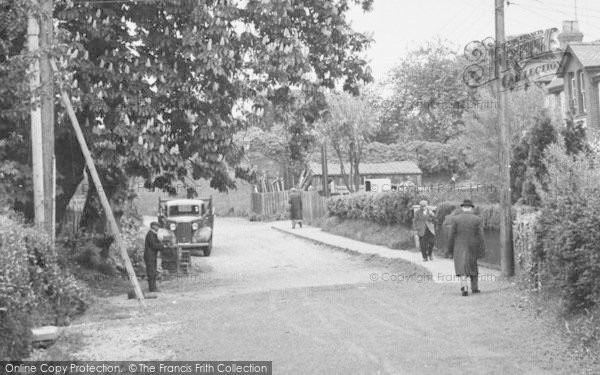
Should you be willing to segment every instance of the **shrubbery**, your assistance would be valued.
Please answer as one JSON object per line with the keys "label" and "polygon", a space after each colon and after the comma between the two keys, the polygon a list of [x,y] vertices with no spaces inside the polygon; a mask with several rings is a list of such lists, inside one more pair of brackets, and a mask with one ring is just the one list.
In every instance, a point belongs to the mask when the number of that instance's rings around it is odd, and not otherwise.
{"label": "shrubbery", "polygon": [[[423,199],[428,200],[427,195],[418,195],[411,192],[402,192],[371,193],[362,193],[330,198],[327,202],[328,211],[330,216],[336,216],[342,218],[369,220],[376,223],[385,225],[396,224],[411,225],[413,216],[413,206]],[[475,211],[482,217],[485,229],[499,229],[500,221],[499,205],[486,205],[476,205]],[[461,202],[442,202],[437,204],[437,220],[441,224],[445,217],[460,207]]]}
{"label": "shrubbery", "polygon": [[600,306],[600,159],[599,155],[568,155],[562,147],[553,144],[546,154],[545,162],[549,177],[545,180],[546,190],[539,189],[542,202],[542,210],[535,230],[536,238],[534,260],[537,264],[541,286],[561,296],[568,310],[576,311],[595,306]]}
{"label": "shrubbery", "polygon": [[20,359],[26,356],[28,352],[32,327],[39,325],[66,325],[72,317],[83,312],[87,305],[87,293],[66,270],[59,266],[59,257],[49,238],[42,232],[24,224],[19,218],[0,215],[0,282],[0,306],[4,311],[0,311],[0,359]]}
{"label": "shrubbery", "polygon": [[362,193],[330,198],[327,202],[327,208],[330,216],[336,216],[345,219],[362,219],[369,220],[382,225],[399,224],[410,225],[413,215],[413,205],[418,204],[420,197],[409,192],[402,192],[373,193]]}

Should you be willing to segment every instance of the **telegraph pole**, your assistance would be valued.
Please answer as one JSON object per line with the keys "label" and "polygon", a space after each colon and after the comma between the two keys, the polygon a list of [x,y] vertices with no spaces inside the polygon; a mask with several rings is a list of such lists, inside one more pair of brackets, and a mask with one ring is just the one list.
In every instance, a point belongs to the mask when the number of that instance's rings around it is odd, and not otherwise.
{"label": "telegraph pole", "polygon": [[30,76],[29,85],[31,93],[31,107],[30,112],[31,132],[32,170],[34,213],[34,222],[39,228],[43,228],[45,221],[44,192],[43,153],[41,110],[37,101],[36,91],[40,85],[40,78],[39,61],[35,55],[39,50],[39,25],[33,13],[30,11],[28,15],[27,33],[28,41],[28,49],[31,55],[31,60],[29,68],[30,72]]}
{"label": "telegraph pole", "polygon": [[44,187],[44,208],[45,214],[44,229],[54,240],[55,230],[55,182],[54,121],[54,86],[52,69],[50,63],[50,52],[53,42],[53,0],[40,0],[41,15],[40,22],[40,45],[41,49],[40,60],[40,75],[42,87],[41,96],[42,146],[42,151],[44,163],[43,173]]}
{"label": "telegraph pole", "polygon": [[503,86],[502,74],[507,69],[505,45],[504,6],[504,0],[495,0],[495,29],[496,33],[495,64],[495,77],[497,100],[498,124],[500,128],[500,170],[501,180],[500,203],[501,214],[500,231],[501,259],[501,268],[503,276],[510,277],[514,275],[514,257],[512,237],[511,187],[510,184],[510,161],[511,154],[510,131],[510,125],[506,119],[506,92]]}

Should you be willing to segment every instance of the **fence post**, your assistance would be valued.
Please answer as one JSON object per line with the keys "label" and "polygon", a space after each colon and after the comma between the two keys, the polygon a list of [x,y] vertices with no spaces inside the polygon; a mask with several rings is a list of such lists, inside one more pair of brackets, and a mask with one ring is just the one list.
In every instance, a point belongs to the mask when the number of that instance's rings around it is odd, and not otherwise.
{"label": "fence post", "polygon": [[308,193],[309,207],[309,223],[312,224],[313,216],[313,209],[312,196],[312,192],[310,192]]}

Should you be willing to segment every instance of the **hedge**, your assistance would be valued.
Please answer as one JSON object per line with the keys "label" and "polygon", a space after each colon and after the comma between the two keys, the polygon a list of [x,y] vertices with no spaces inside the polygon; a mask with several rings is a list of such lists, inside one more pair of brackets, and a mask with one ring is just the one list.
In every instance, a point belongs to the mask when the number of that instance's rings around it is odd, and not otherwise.
{"label": "hedge", "polygon": [[566,308],[571,311],[582,311],[588,308],[600,305],[600,189],[559,197],[553,202],[546,202],[543,207],[535,230],[536,239],[534,256],[538,265],[540,278],[542,286],[561,296]]}
{"label": "hedge", "polygon": [[413,205],[417,204],[422,197],[416,195],[409,192],[395,191],[397,192],[373,193],[361,193],[329,198],[327,201],[327,209],[330,216],[336,216],[345,219],[365,219],[383,225],[399,224],[410,225],[413,215]]}
{"label": "hedge", "polygon": [[[396,224],[411,225],[413,216],[413,206],[423,199],[428,199],[423,195],[419,195],[409,192],[387,192],[383,193],[362,193],[330,198],[327,202],[328,215],[342,218],[357,219],[366,219],[384,225]],[[476,205],[475,212],[482,217],[484,229],[499,230],[500,224],[500,213],[499,206],[486,204]],[[437,223],[443,223],[444,217],[461,207],[461,202],[442,202],[437,205]]]}
{"label": "hedge", "polygon": [[19,217],[0,215],[0,288],[0,360],[18,360],[27,356],[30,346],[31,327],[40,325],[67,325],[71,317],[83,312],[87,305],[87,293],[66,270],[59,266],[59,256],[49,237],[39,230],[25,224]]}

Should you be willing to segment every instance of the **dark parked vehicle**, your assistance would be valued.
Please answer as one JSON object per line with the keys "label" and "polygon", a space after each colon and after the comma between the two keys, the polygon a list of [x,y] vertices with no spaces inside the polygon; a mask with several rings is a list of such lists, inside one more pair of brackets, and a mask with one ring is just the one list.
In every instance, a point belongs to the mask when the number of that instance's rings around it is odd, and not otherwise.
{"label": "dark parked vehicle", "polygon": [[181,249],[183,259],[185,255],[200,256],[198,255],[210,256],[212,250],[212,246],[214,219],[214,211],[212,201],[212,197],[204,199],[183,199],[163,200],[159,198],[158,220],[162,227],[171,231],[174,235],[175,246]]}

